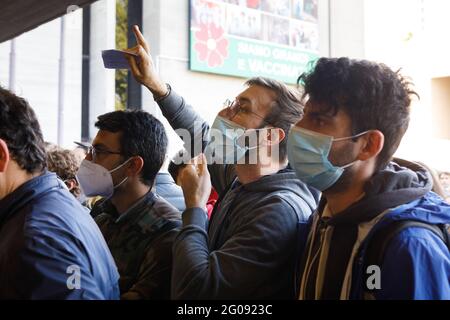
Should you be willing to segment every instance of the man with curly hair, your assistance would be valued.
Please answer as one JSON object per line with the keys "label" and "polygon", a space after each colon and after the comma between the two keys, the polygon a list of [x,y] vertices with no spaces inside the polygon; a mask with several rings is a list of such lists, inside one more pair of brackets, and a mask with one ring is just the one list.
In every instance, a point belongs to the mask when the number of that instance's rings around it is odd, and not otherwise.
{"label": "man with curly hair", "polygon": [[76,178],[76,174],[79,168],[81,162],[74,153],[73,151],[67,149],[59,148],[53,148],[47,152],[47,166],[49,171],[56,173],[59,178],[65,183],[71,193],[79,200],[81,195],[81,190],[78,182]]}
{"label": "man with curly hair", "polygon": [[318,208],[310,221],[310,232],[300,269],[301,283],[299,295],[300,299],[450,299],[450,261],[448,232],[443,225],[450,223],[450,206],[432,191],[432,180],[426,169],[417,164],[392,158],[408,127],[411,98],[415,94],[406,79],[383,64],[345,58],[322,58],[316,64],[312,71],[301,76],[298,82],[304,87],[305,116],[291,129],[288,140],[288,159],[300,179],[311,186],[322,191],[323,196]]}

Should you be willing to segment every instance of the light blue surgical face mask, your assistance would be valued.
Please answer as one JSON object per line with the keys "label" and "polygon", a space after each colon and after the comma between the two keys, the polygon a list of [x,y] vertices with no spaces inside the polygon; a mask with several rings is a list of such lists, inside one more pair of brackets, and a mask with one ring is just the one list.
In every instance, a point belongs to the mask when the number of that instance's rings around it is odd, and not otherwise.
{"label": "light blue surgical face mask", "polygon": [[339,138],[335,139],[331,136],[326,135],[298,127],[294,127],[290,129],[287,146],[288,159],[291,166],[295,171],[298,178],[307,184],[321,191],[326,190],[335,184],[341,176],[345,169],[353,165],[357,161],[354,161],[344,166],[335,166],[330,162],[328,158],[331,148],[333,142],[347,140],[359,137],[370,131],[368,131],[349,137]]}
{"label": "light blue surgical face mask", "polygon": [[[211,140],[205,149],[205,153],[209,161],[213,161],[218,164],[233,164],[240,163],[240,161],[245,155],[247,151],[255,149],[258,147],[258,143],[254,139],[252,145],[246,145],[243,137],[246,133],[247,129],[229,120],[218,115],[213,123],[211,130]],[[262,129],[252,129],[252,131],[257,131]]]}

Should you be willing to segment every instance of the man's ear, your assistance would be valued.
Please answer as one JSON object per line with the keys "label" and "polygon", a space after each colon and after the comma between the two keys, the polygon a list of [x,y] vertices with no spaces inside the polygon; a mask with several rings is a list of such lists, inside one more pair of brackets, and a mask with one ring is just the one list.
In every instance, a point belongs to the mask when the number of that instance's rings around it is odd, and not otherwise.
{"label": "man's ear", "polygon": [[271,128],[267,130],[267,144],[270,145],[274,145],[279,144],[286,138],[286,134],[284,130],[280,128]]}
{"label": "man's ear", "polygon": [[377,130],[373,130],[368,132],[365,136],[360,138],[364,139],[361,152],[359,153],[358,160],[364,161],[373,158],[377,157],[382,150],[384,146],[384,135],[381,131]]}
{"label": "man's ear", "polygon": [[143,158],[139,156],[135,156],[130,162],[130,165],[128,166],[127,171],[129,176],[138,176],[141,172],[143,168],[144,162]]}
{"label": "man's ear", "polygon": [[65,181],[65,183],[67,187],[69,190],[70,191],[76,187],[77,183],[76,179],[69,179]]}
{"label": "man's ear", "polygon": [[10,158],[9,150],[4,140],[0,139],[0,172],[5,172],[9,162]]}

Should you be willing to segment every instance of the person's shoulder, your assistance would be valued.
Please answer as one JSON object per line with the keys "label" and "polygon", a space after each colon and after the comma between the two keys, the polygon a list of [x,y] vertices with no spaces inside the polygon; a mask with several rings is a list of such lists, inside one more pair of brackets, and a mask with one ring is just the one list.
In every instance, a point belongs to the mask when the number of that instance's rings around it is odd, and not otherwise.
{"label": "person's shoulder", "polygon": [[387,260],[395,260],[398,265],[405,263],[420,267],[426,267],[430,269],[432,265],[441,261],[450,261],[450,253],[446,243],[434,232],[421,226],[413,226],[402,230],[395,235],[386,248],[386,254],[385,256]]}
{"label": "person's shoulder", "polygon": [[309,186],[299,179],[298,178],[294,170],[289,166],[288,166],[264,181],[264,185],[268,185],[269,195],[281,198],[293,205],[297,206],[301,203],[306,205],[312,209],[315,209],[320,198],[321,194],[319,191]]}
{"label": "person's shoulder", "polygon": [[437,194],[434,192],[430,191],[424,195],[421,202],[418,206],[419,207],[423,207],[428,208],[431,206],[439,211],[446,210],[444,211],[448,212],[449,218],[449,224],[450,222],[450,203],[445,199],[441,196]]}
{"label": "person's shoulder", "polygon": [[277,215],[279,219],[289,219],[298,222],[306,222],[317,206],[317,202],[312,197],[308,197],[307,199],[297,192],[292,191],[285,189],[276,191],[267,194],[263,199],[258,200],[258,208],[267,214],[273,214]]}
{"label": "person's shoulder", "polygon": [[407,203],[405,203],[395,208],[390,209],[390,213],[388,215],[388,219],[392,219],[398,221],[417,221],[432,225],[446,224],[450,224],[450,205],[446,202],[438,195],[433,192],[429,192],[417,199]]}
{"label": "person's shoulder", "polygon": [[295,229],[299,218],[297,210],[286,197],[284,197],[279,194],[271,194],[270,196],[257,200],[252,208],[241,217],[242,225],[247,227],[252,226],[258,228],[269,228],[276,231],[277,229],[287,231],[291,229]]}
{"label": "person's shoulder", "polygon": [[140,208],[140,212],[130,225],[129,223],[127,228],[130,228],[142,236],[146,237],[149,235],[156,233],[161,233],[161,230],[169,231],[169,230],[177,228],[181,226],[181,212],[161,197],[155,194],[153,201],[149,202],[143,207]]}
{"label": "person's shoulder", "polygon": [[412,245],[422,246],[428,249],[432,249],[434,245],[440,243],[445,244],[439,235],[435,232],[420,226],[411,226],[400,231],[393,239],[391,244],[396,244],[400,246],[409,247],[413,249],[410,250],[415,251],[411,246]]}
{"label": "person's shoulder", "polygon": [[41,239],[43,242],[60,243],[64,246],[81,249],[85,246],[98,242],[100,232],[95,222],[90,215],[89,211],[78,202],[70,193],[60,189],[55,189],[39,198],[32,201],[29,205],[28,211],[26,214],[23,228],[25,236],[31,239]]}
{"label": "person's shoulder", "polygon": [[151,209],[156,216],[162,218],[166,220],[177,221],[181,221],[181,214],[177,208],[176,208],[161,196],[155,195],[155,200],[151,208]]}
{"label": "person's shoulder", "polygon": [[145,207],[143,212],[139,215],[139,219],[130,226],[129,232],[133,232],[136,237],[147,243],[146,248],[151,251],[157,250],[159,252],[158,248],[164,251],[168,248],[171,248],[172,244],[180,229],[182,224],[181,219],[181,213],[173,206],[164,199],[156,195],[152,204]]}
{"label": "person's shoulder", "polygon": [[66,227],[70,227],[78,221],[82,221],[84,216],[89,216],[89,212],[65,189],[58,189],[56,188],[46,193],[41,196],[34,199],[29,202],[26,209],[27,213],[26,223],[31,224],[35,223],[37,224],[57,226]]}

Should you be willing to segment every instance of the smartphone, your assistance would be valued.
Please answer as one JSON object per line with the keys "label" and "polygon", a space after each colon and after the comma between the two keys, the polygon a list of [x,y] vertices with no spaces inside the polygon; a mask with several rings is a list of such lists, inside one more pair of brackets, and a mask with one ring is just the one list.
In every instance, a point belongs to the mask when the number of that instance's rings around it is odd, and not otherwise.
{"label": "smartphone", "polygon": [[102,51],[102,55],[104,66],[105,68],[112,69],[130,69],[129,63],[125,57],[125,55],[132,55],[136,57],[137,57],[137,54],[131,53],[122,50],[118,50],[113,49],[109,50],[104,50]]}

